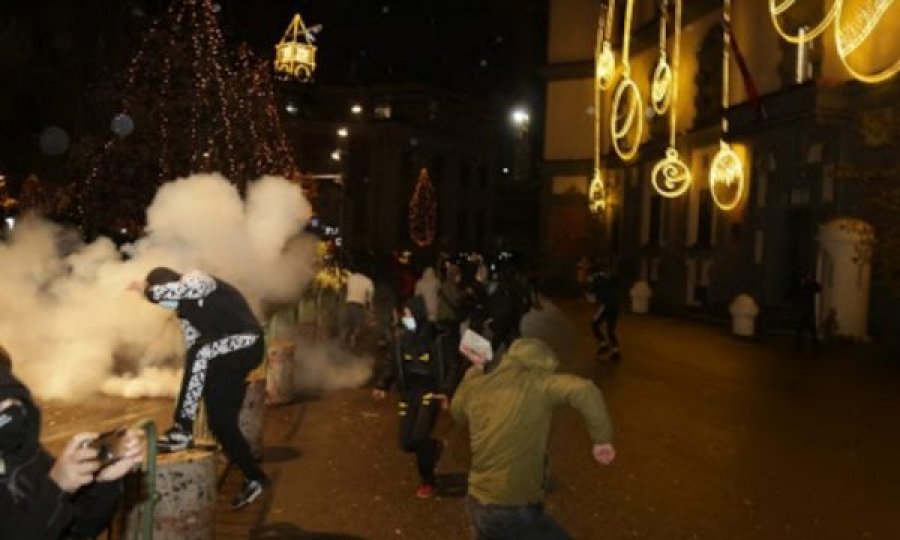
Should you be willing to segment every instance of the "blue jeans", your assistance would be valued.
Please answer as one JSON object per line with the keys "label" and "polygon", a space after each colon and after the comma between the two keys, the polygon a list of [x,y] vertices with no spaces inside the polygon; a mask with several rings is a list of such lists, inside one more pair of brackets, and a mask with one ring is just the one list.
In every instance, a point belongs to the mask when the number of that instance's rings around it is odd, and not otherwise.
{"label": "blue jeans", "polygon": [[481,540],[567,540],[571,538],[561,526],[550,516],[544,512],[542,505],[509,506],[481,504],[469,495],[466,499],[466,507],[473,529],[473,538]]}

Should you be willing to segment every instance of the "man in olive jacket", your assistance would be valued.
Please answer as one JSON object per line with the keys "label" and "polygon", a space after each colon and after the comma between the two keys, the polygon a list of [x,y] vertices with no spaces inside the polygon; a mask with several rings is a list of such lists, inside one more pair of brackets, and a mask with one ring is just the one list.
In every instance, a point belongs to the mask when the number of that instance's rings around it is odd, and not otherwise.
{"label": "man in olive jacket", "polygon": [[593,444],[592,455],[601,464],[610,464],[616,455],[611,440],[612,429],[601,393],[591,381],[577,376],[553,373],[559,362],[550,347],[538,339],[524,338],[515,341],[504,355],[498,368],[486,374],[482,370],[485,360],[463,346],[460,351],[476,365],[466,375],[451,403],[451,414],[456,420],[469,425],[472,461],[468,484],[467,510],[477,539],[545,539],[570,538],[567,534],[543,509],[547,444],[553,407],[565,403],[577,409],[583,416]]}

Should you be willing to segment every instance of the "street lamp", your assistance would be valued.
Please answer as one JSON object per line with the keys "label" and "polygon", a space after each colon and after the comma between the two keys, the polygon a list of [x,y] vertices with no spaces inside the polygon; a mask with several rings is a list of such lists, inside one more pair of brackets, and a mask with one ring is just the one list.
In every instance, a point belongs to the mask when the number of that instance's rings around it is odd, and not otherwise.
{"label": "street lamp", "polygon": [[332,152],[330,156],[333,161],[337,162],[341,161],[341,154],[340,150],[337,150],[337,149]]}
{"label": "street lamp", "polygon": [[349,132],[348,128],[344,127],[341,127],[337,129],[337,136],[340,138],[344,139],[348,137],[349,136]]}
{"label": "street lamp", "polygon": [[363,111],[363,108],[361,104],[356,103],[351,106],[351,113],[355,115],[361,115]]}
{"label": "street lamp", "polygon": [[512,110],[510,115],[510,119],[512,123],[516,128],[523,129],[527,127],[530,122],[530,116],[528,112],[523,108],[517,108]]}

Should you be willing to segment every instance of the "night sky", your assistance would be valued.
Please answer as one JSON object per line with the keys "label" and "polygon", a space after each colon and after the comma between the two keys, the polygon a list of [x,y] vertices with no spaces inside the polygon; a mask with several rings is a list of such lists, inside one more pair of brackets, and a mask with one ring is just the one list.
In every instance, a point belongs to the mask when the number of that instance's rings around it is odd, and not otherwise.
{"label": "night sky", "polygon": [[[246,41],[262,58],[268,59],[295,12],[299,11],[308,25],[324,25],[318,36],[319,66],[314,84],[339,84],[360,85],[420,82],[468,96],[480,104],[503,112],[518,103],[538,104],[535,69],[545,58],[546,0],[455,0],[450,2],[401,0],[219,0],[220,24],[230,46]],[[37,150],[36,138],[48,125],[59,125],[76,137],[86,121],[83,112],[91,107],[92,87],[100,81],[116,79],[127,65],[152,18],[164,12],[170,0],[3,0],[0,10],[0,106],[0,169],[15,176],[36,169],[51,177],[57,176]]]}

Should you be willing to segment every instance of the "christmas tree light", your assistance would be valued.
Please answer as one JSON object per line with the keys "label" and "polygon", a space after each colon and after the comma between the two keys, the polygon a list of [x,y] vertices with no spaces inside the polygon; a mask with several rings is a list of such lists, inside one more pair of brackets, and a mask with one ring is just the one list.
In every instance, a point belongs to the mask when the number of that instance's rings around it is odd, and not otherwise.
{"label": "christmas tree light", "polygon": [[414,191],[409,203],[409,231],[410,237],[417,246],[424,247],[431,245],[435,237],[437,220],[437,197],[427,169],[423,168],[420,172]]}

